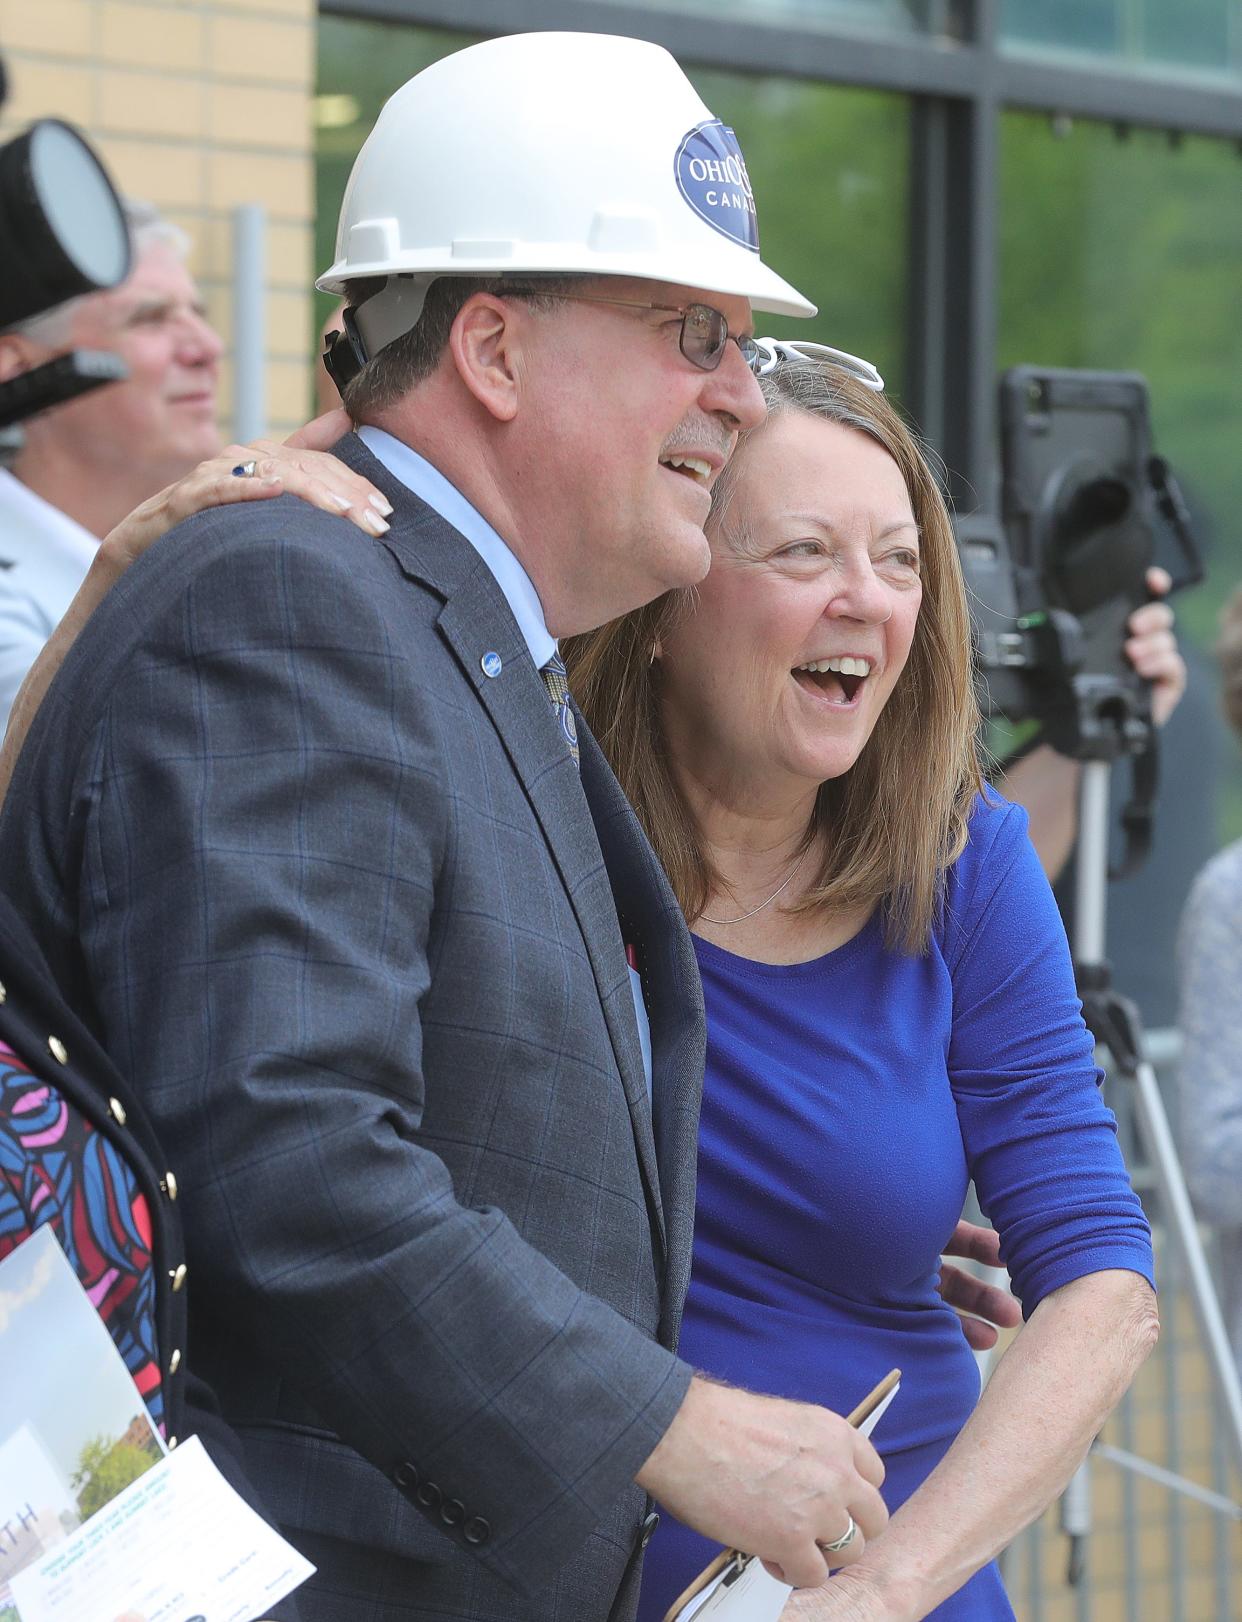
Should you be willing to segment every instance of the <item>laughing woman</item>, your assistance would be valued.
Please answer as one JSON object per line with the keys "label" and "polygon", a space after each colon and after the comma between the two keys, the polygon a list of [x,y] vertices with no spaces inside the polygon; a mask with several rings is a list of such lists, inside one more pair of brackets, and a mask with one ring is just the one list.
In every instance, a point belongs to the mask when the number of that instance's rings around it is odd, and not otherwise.
{"label": "laughing woman", "polygon": [[[762,380],[770,414],[738,451],[714,490],[711,574],[691,597],[668,597],[569,646],[571,686],[666,866],[693,932],[708,1010],[708,1062],[701,1122],[695,1259],[680,1354],[712,1377],[848,1411],[890,1366],[903,1369],[903,1389],[874,1438],[886,1464],[890,1526],[846,1569],[789,1600],[787,1618],[985,1622],[1012,1615],[992,1558],[1060,1490],[1157,1336],[1149,1233],[1103,1106],[1059,916],[1027,835],[1025,814],[980,788],[966,602],[947,512],[919,447],[870,380],[783,345]],[[973,1177],[1028,1319],[979,1400],[976,1367],[955,1318],[935,1293],[939,1256]],[[655,1622],[714,1550],[668,1518],[647,1552],[640,1622]]]}

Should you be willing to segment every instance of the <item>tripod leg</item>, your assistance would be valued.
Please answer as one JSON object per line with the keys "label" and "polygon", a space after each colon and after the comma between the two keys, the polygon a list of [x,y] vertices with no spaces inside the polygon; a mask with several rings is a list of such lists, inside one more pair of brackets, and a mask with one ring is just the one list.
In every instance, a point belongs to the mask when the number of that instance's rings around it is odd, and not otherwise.
{"label": "tripod leg", "polygon": [[1085,1571],[1086,1540],[1091,1530],[1091,1493],[1090,1460],[1089,1455],[1074,1473],[1062,1493],[1059,1516],[1061,1530],[1069,1541],[1067,1581],[1070,1586],[1077,1587]]}

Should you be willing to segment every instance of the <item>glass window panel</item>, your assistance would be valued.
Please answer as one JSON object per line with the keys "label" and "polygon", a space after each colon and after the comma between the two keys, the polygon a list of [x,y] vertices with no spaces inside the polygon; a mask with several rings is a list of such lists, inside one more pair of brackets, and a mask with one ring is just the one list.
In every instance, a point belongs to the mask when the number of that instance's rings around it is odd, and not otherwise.
{"label": "glass window panel", "polygon": [[1007,45],[1041,49],[1058,49],[1118,60],[1237,76],[1242,70],[1242,3],[1238,0],[1001,0],[1001,38]]}
{"label": "glass window panel", "polygon": [[[704,13],[719,21],[732,20],[841,27],[867,33],[907,33],[927,26],[928,9],[940,10],[936,0],[638,0],[653,10],[668,13]],[[612,3],[633,4],[633,0],[592,0],[603,9]]]}
{"label": "glass window panel", "polygon": [[[895,386],[903,365],[908,109],[905,99],[896,95],[690,68],[690,76],[710,109],[739,133],[757,195],[764,258],[821,309],[814,321],[761,317],[763,332],[823,341],[870,358]],[[469,35],[325,15],[319,24],[316,273],[332,262],[338,206],[354,157],[388,95],[425,65],[471,42]],[[318,294],[316,325],[324,320],[335,301]]]}
{"label": "glass window panel", "polygon": [[1109,936],[1120,988],[1138,997],[1150,1024],[1172,1022],[1171,948],[1177,916],[1192,874],[1219,844],[1242,835],[1242,762],[1220,716],[1212,647],[1220,604],[1242,577],[1242,456],[1242,383],[1237,288],[1242,252],[1242,161],[1226,143],[1136,133],[1124,141],[1102,126],[1079,123],[1060,139],[1043,118],[1010,112],[1002,123],[999,358],[1003,366],[1019,363],[1140,371],[1149,379],[1155,442],[1180,477],[1208,554],[1209,580],[1175,600],[1180,633],[1191,670],[1191,692],[1162,736],[1162,794],[1152,858],[1141,875],[1111,887]]}

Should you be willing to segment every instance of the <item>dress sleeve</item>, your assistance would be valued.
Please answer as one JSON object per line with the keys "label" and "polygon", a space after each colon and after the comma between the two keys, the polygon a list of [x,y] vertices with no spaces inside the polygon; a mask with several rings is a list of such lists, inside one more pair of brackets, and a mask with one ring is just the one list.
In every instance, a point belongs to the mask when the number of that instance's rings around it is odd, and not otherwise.
{"label": "dress sleeve", "polygon": [[968,1162],[982,1207],[1001,1234],[1001,1253],[1027,1317],[1049,1292],[1091,1272],[1119,1268],[1137,1272],[1154,1284],[1150,1231],[1117,1145],[1115,1119],[1100,1097],[1092,1040],[1083,1022],[1065,933],[1052,894],[1027,833],[1027,818],[1021,808],[993,800],[976,815],[971,842],[949,891],[945,949],[954,989],[949,1071]]}
{"label": "dress sleeve", "polygon": [[1184,1041],[1179,1080],[1181,1143],[1190,1191],[1204,1217],[1223,1226],[1242,1227],[1242,1010],[1237,993],[1239,971],[1242,966],[1242,849],[1239,845],[1211,865],[1198,877],[1184,911],[1179,941],[1180,1024]]}

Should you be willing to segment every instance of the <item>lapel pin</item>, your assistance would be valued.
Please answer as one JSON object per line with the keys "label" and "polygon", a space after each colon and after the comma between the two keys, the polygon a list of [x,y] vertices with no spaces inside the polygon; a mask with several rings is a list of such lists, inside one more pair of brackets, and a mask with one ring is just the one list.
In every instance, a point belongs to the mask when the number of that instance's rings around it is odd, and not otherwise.
{"label": "lapel pin", "polygon": [[500,655],[494,651],[488,651],[483,654],[480,662],[483,673],[489,678],[495,678],[500,675],[503,667]]}

